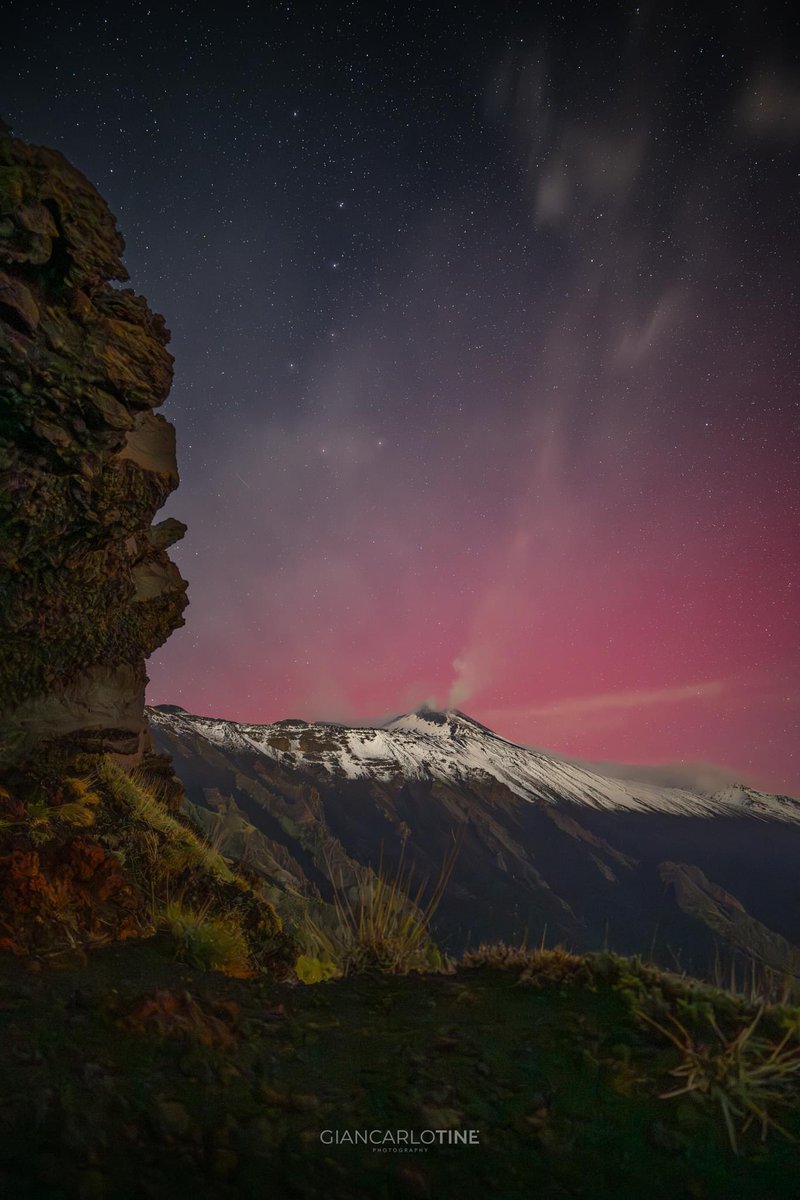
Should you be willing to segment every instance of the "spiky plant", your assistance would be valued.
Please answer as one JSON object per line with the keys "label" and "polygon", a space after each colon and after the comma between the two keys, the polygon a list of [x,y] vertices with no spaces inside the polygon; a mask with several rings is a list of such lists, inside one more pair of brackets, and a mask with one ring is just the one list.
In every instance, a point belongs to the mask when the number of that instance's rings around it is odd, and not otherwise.
{"label": "spiky plant", "polygon": [[717,1106],[721,1110],[731,1147],[735,1154],[739,1153],[739,1139],[754,1125],[760,1126],[762,1142],[773,1129],[792,1141],[792,1135],[779,1123],[774,1114],[775,1109],[797,1104],[800,1087],[800,1046],[795,1029],[789,1028],[781,1040],[776,1042],[755,1035],[765,1009],[760,1008],[753,1019],[732,1037],[724,1035],[713,1015],[706,1015],[712,1034],[711,1040],[701,1040],[675,1017],[670,1017],[670,1027],[664,1026],[639,1009],[638,1017],[668,1039],[681,1055],[681,1062],[670,1073],[681,1085],[660,1095],[665,1099],[688,1096],[703,1104]]}
{"label": "spiky plant", "polygon": [[372,969],[399,975],[415,970],[427,971],[444,969],[444,960],[431,935],[431,920],[441,900],[455,865],[457,846],[449,853],[427,901],[425,901],[426,881],[413,885],[413,867],[405,868],[403,847],[397,868],[391,876],[384,874],[382,854],[377,870],[360,882],[355,899],[351,897],[342,880],[330,872],[334,882],[335,927],[326,930],[309,916],[306,923],[307,934],[317,960],[323,964],[333,964],[339,974],[345,975]]}

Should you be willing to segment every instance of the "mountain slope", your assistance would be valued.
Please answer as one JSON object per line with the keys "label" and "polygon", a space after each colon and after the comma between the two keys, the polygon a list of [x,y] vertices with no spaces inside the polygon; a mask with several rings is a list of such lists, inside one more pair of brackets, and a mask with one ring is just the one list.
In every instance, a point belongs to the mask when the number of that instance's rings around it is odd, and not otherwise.
{"label": "mountain slope", "polygon": [[[193,716],[170,705],[149,713],[156,744],[173,755],[188,796],[209,829],[249,826],[254,865],[267,877],[289,871],[305,893],[330,898],[332,879],[346,882],[368,864],[395,868],[403,852],[420,878],[434,878],[455,842],[458,848],[456,865],[437,919],[439,936],[455,949],[485,938],[549,937],[586,949],[610,942],[618,950],[647,953],[703,971],[722,945],[794,975],[799,970],[794,945],[800,941],[800,894],[794,866],[800,852],[800,802],[738,786],[711,795],[616,778],[510,743],[458,711],[421,710],[401,716],[378,728],[355,728],[290,720],[259,726]],[[720,922],[716,897],[722,891],[746,911],[748,922]],[[694,872],[704,879],[688,906],[680,884]]]}
{"label": "mountain slope", "polygon": [[645,782],[612,778],[578,765],[511,743],[457,710],[440,711],[423,709],[395,718],[381,727],[349,727],[287,719],[271,725],[246,725],[223,720],[193,716],[171,705],[151,710],[151,721],[166,732],[198,734],[221,749],[255,752],[282,765],[319,765],[334,779],[395,781],[401,774],[405,779],[429,779],[456,786],[489,777],[516,795],[535,802],[580,804],[601,810],[651,812],[708,818],[746,814],[761,819],[800,823],[800,802],[789,797],[760,793],[743,785],[728,787],[712,795],[688,789],[659,787]]}

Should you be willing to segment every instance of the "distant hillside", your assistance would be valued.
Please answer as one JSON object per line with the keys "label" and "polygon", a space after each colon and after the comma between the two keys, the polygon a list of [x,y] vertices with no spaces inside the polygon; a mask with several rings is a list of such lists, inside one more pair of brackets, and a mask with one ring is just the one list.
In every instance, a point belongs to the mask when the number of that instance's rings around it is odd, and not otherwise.
{"label": "distant hillside", "polygon": [[193,812],[206,829],[282,888],[288,883],[303,893],[330,898],[332,881],[379,862],[393,869],[403,852],[419,878],[435,879],[448,854],[457,846],[457,862],[436,919],[437,934],[456,951],[485,939],[562,941],[579,949],[612,948],[705,972],[717,957],[752,959],[800,979],[800,888],[795,867],[800,853],[800,802],[733,786],[713,795],[615,778],[510,743],[461,713],[420,710],[394,719],[381,728],[352,728],[287,720],[263,727],[193,716],[173,706],[149,710],[155,744],[172,755]]}

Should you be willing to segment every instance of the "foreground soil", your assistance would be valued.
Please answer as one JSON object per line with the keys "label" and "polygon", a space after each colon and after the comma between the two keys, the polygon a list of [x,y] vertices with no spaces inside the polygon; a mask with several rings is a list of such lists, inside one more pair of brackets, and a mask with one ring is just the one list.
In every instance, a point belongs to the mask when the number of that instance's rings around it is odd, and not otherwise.
{"label": "foreground soil", "polygon": [[[764,1144],[751,1132],[735,1157],[718,1112],[689,1100],[662,1100],[679,1057],[666,1040],[634,1019],[630,997],[612,985],[531,987],[512,972],[481,967],[446,976],[404,977],[370,976],[309,986],[235,980],[198,972],[172,960],[159,938],[98,951],[86,962],[35,971],[8,957],[0,960],[0,1195],[55,1200],[155,1197],[327,1197],[585,1197],[773,1200],[798,1196],[799,1146],[775,1134]],[[416,1151],[322,1142],[323,1131],[476,1129],[479,1145],[435,1145]],[[789,1132],[800,1133],[800,1112],[781,1113]]]}

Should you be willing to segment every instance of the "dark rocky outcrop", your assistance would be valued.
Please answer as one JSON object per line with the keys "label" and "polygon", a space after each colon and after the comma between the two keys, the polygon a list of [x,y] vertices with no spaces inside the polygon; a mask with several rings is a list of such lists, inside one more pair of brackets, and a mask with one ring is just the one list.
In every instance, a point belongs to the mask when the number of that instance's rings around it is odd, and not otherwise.
{"label": "dark rocky outcrop", "polygon": [[0,127],[0,791],[0,951],[37,963],[56,961],[105,945],[166,931],[176,954],[229,974],[290,974],[298,949],[266,897],[212,847],[181,809],[185,795],[168,759],[152,752],[144,707],[146,657],[181,623],[187,583],[166,553],[186,530],[176,519],[151,522],[178,482],[173,427],[155,411],[169,393],[173,368],[164,321],[134,291],[113,286],[128,277],[120,258],[124,244],[106,204],[83,176],[53,150],[25,145]]}
{"label": "dark rocky outcrop", "polygon": [[166,398],[173,378],[168,329],[140,295],[114,285],[128,277],[120,258],[124,244],[111,213],[92,185],[56,151],[25,144],[0,127],[0,751],[0,763],[12,761],[41,743],[64,738],[86,750],[110,751],[120,763],[136,764],[147,742],[144,709],[145,659],[182,621],[187,585],[165,551],[186,529],[174,518],[152,526],[153,517],[178,483],[173,427],[156,410]]}

